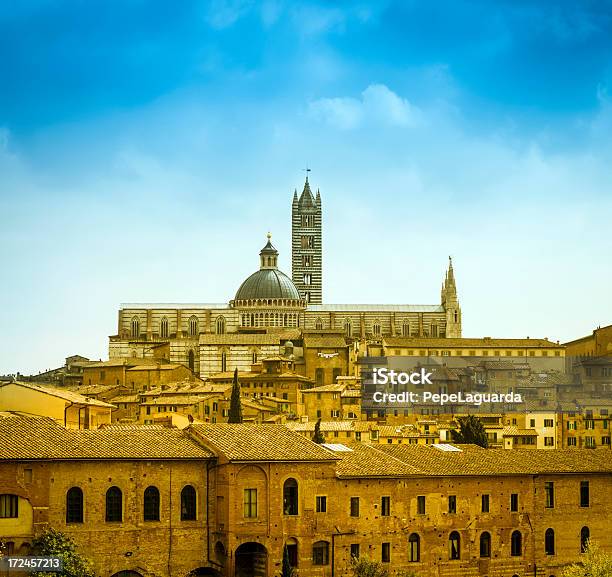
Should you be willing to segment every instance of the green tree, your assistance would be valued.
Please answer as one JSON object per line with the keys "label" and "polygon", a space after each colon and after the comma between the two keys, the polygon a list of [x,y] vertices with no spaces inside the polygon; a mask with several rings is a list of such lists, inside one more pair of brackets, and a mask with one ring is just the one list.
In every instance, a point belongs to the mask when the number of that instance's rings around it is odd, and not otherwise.
{"label": "green tree", "polygon": [[571,565],[565,568],[561,573],[562,577],[612,577],[612,556],[607,554],[599,548],[597,544],[589,540],[587,544],[585,553],[581,557],[580,562]]}
{"label": "green tree", "polygon": [[319,418],[316,423],[315,425],[313,437],[312,439],[314,443],[320,444],[325,443],[325,438],[322,432],[321,431],[321,418]]}
{"label": "green tree", "polygon": [[481,420],[472,414],[467,416],[458,418],[459,430],[452,430],[451,433],[453,442],[460,444],[475,444],[484,448],[488,448],[488,440],[487,435]]}
{"label": "green tree", "polygon": [[34,577],[46,577],[50,576],[61,577],[95,577],[92,562],[81,554],[78,550],[77,546],[71,538],[53,528],[49,528],[32,541],[32,549],[30,554],[38,556],[45,556],[58,557],[62,559],[63,569],[61,573],[55,573],[41,572],[33,573]]}
{"label": "green tree", "polygon": [[229,413],[228,420],[229,423],[243,423],[241,400],[241,394],[240,385],[238,381],[238,370],[236,367],[234,373]]}
{"label": "green tree", "polygon": [[295,577],[296,574],[294,570],[291,566],[289,559],[289,555],[287,546],[285,545],[283,550],[283,554],[282,567],[281,577]]}
{"label": "green tree", "polygon": [[384,567],[382,563],[377,562],[364,557],[351,557],[351,569],[354,577],[389,577],[389,572],[386,567]]}

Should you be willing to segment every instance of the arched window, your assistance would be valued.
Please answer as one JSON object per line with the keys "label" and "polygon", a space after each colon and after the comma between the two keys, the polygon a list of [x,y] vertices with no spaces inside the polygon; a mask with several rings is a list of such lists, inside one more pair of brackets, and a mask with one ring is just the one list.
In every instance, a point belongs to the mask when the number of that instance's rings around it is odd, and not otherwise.
{"label": "arched window", "polygon": [[511,556],[517,557],[522,555],[522,536],[519,530],[512,532],[511,539]]}
{"label": "arched window", "polygon": [[402,336],[407,337],[411,336],[410,335],[410,326],[408,321],[404,321],[402,325]]}
{"label": "arched window", "polygon": [[420,562],[420,538],[418,534],[412,533],[409,537],[409,562]]}
{"label": "arched window", "polygon": [[298,568],[298,544],[297,539],[293,538],[289,538],[285,544],[285,547],[287,551],[287,556],[289,563],[290,567],[294,568]]}
{"label": "arched window", "polygon": [[590,536],[590,532],[589,528],[586,526],[581,529],[580,539],[581,545],[581,553],[585,553],[587,550],[589,542]]}
{"label": "arched window", "polygon": [[315,322],[315,329],[318,330],[322,330],[323,328],[323,324],[321,319],[319,318],[317,318]]}
{"label": "arched window", "polygon": [[548,528],[545,533],[545,553],[548,555],[555,555],[555,537],[553,528]]}
{"label": "arched window", "polygon": [[131,321],[131,334],[132,338],[139,338],[140,334],[140,322],[138,317],[134,316]]}
{"label": "arched window", "polygon": [[118,487],[114,486],[107,490],[106,495],[106,514],[105,516],[106,522],[122,522],[122,492]]}
{"label": "arched window", "polygon": [[489,532],[483,532],[480,536],[480,557],[487,558],[491,556],[491,538]]}
{"label": "arched window", "polygon": [[454,314],[454,322],[457,323],[458,321],[458,313],[455,309]]}
{"label": "arched window", "polygon": [[195,355],[193,350],[188,351],[188,366],[190,370],[194,371],[195,369]]}
{"label": "arched window", "polygon": [[320,566],[329,564],[329,543],[325,541],[318,541],[313,544],[312,559],[312,564]]}
{"label": "arched window", "polygon": [[144,493],[144,521],[160,521],[160,493],[156,486],[148,486]]}
{"label": "arched window", "polygon": [[285,515],[298,515],[298,484],[296,480],[292,478],[288,478],[283,485],[283,510]]}
{"label": "arched window", "polygon": [[196,520],[196,492],[193,486],[187,485],[181,490],[181,521],[192,520]]}
{"label": "arched window", "polygon": [[66,494],[66,523],[83,523],[83,491],[78,487],[71,487]]}
{"label": "arched window", "polygon": [[381,326],[379,321],[375,321],[373,324],[372,331],[374,336],[380,336],[381,332]]}
{"label": "arched window", "polygon": [[165,316],[161,319],[160,328],[160,334],[161,338],[167,338],[168,336],[168,320]]}
{"label": "arched window", "polygon": [[189,322],[189,336],[193,337],[198,335],[198,320],[196,316],[195,315],[190,317]]}
{"label": "arched window", "polygon": [[347,318],[344,322],[344,330],[347,337],[351,337],[352,335],[352,324],[351,319]]}
{"label": "arched window", "polygon": [[452,531],[449,536],[449,560],[460,560],[460,534],[456,531]]}
{"label": "arched window", "polygon": [[226,325],[225,320],[223,316],[219,316],[216,320],[216,333],[219,334],[224,334],[225,332]]}
{"label": "arched window", "polygon": [[227,354],[224,350],[221,354],[221,372],[225,372],[227,369]]}

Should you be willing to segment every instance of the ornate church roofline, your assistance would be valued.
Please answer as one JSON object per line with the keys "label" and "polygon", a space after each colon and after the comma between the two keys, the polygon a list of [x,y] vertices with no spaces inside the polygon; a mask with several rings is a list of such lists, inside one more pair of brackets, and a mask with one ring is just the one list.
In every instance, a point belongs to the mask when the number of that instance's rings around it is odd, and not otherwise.
{"label": "ornate church roofline", "polygon": [[162,310],[183,309],[226,309],[230,308],[228,302],[224,303],[120,303],[120,310],[137,310],[158,309]]}

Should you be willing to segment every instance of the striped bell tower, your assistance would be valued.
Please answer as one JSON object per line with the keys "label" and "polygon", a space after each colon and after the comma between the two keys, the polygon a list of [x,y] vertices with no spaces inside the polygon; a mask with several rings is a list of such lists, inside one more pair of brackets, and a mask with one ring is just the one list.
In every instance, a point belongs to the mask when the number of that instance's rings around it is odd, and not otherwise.
{"label": "striped bell tower", "polygon": [[292,207],[292,280],[298,289],[302,298],[311,304],[322,304],[322,220],[321,197],[318,189],[315,197],[312,193],[309,182],[307,168],[307,174],[303,190],[298,199],[297,189],[294,193]]}

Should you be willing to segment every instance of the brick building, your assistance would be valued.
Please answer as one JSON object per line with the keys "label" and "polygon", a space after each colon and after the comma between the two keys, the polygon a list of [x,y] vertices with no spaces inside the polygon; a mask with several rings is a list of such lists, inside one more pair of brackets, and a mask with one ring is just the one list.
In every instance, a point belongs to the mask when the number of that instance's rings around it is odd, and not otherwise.
{"label": "brick building", "polygon": [[201,576],[270,577],[278,575],[284,547],[301,575],[312,577],[347,576],[350,556],[366,556],[396,569],[412,570],[421,577],[467,577],[472,575],[558,577],[564,565],[577,561],[588,537],[612,554],[609,532],[611,521],[612,464],[605,451],[574,450],[485,450],[473,446],[389,444],[369,445],[338,438],[333,444],[319,445],[281,425],[194,425],[183,431],[156,427],[117,426],[95,431],[66,430],[49,419],[0,416],[0,538],[10,543],[11,551],[23,554],[34,536],[49,524],[73,537],[103,577]]}

